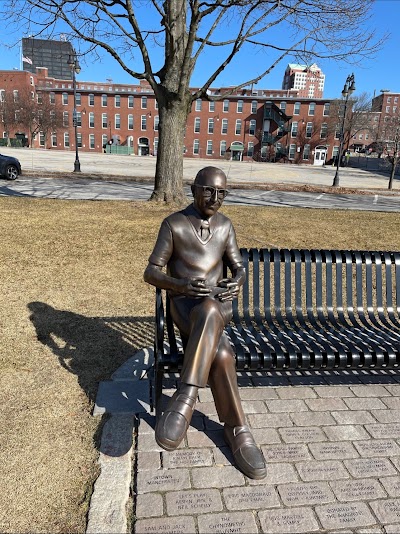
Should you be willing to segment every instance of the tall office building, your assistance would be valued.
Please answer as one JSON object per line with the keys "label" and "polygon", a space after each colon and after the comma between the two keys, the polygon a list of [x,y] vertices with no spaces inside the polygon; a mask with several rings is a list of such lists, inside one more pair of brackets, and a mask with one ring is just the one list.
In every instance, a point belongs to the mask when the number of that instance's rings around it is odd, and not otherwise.
{"label": "tall office building", "polygon": [[72,75],[71,70],[68,64],[68,57],[75,52],[70,42],[63,40],[50,40],[31,38],[22,38],[22,51],[23,69],[36,74],[36,67],[44,67],[48,69],[48,75],[57,79],[72,80]]}
{"label": "tall office building", "polygon": [[282,85],[282,89],[294,89],[299,91],[299,96],[306,98],[323,98],[323,95],[325,76],[320,69],[315,63],[310,66],[295,64],[289,64],[286,68]]}

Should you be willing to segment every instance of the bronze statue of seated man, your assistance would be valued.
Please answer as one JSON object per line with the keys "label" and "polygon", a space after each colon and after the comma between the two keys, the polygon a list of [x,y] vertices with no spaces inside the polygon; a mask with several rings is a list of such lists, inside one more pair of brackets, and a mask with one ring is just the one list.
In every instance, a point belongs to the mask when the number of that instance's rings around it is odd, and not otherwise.
{"label": "bronze statue of seated man", "polygon": [[[238,388],[234,353],[224,328],[232,318],[232,300],[236,298],[245,280],[245,272],[232,223],[227,217],[218,212],[226,195],[226,177],[223,171],[215,167],[206,167],[199,171],[192,186],[194,202],[186,208],[169,216],[162,222],[155,246],[144,274],[145,281],[169,292],[172,317],[181,334],[184,351],[184,357],[179,386],[156,425],[155,435],[158,445],[169,451],[177,448],[185,436],[195,407],[199,388],[210,386],[220,421],[224,423],[224,437],[232,452],[237,466],[250,478],[260,479],[266,476],[265,460],[246,423]],[[231,271],[232,278],[223,278],[223,265],[225,261]]]}

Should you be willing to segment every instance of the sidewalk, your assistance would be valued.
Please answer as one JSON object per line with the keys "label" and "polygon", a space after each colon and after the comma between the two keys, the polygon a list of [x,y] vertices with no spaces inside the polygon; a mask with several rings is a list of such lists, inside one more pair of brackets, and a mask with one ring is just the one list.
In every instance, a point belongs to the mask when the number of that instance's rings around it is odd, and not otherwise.
{"label": "sidewalk", "polygon": [[[261,373],[254,380],[242,375],[239,379],[241,396],[250,427],[267,460],[268,477],[261,481],[250,480],[233,466],[230,453],[223,440],[210,389],[201,390],[197,407],[186,441],[178,450],[169,453],[159,448],[154,439],[154,417],[148,413],[147,379],[140,380],[141,373],[134,367],[139,360],[145,368],[151,361],[151,349],[144,349],[145,356],[134,357],[115,373],[112,381],[101,383],[94,413],[111,412],[112,416],[104,426],[100,457],[101,473],[95,485],[89,514],[88,533],[130,532],[132,519],[135,533],[289,533],[399,533],[400,526],[400,375],[393,371],[334,371]],[[174,390],[163,390],[168,396]]]}

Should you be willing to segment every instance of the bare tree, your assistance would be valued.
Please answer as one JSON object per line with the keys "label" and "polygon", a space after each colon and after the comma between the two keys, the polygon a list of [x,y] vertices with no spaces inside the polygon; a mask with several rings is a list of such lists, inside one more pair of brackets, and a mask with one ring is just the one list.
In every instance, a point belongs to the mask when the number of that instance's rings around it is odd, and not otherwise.
{"label": "bare tree", "polygon": [[398,110],[394,115],[384,117],[382,122],[378,131],[377,143],[385,147],[383,151],[387,154],[386,161],[389,167],[390,171],[388,186],[389,191],[393,188],[393,182],[396,171],[400,161],[400,113]]}
{"label": "bare tree", "polygon": [[10,133],[14,128],[18,122],[18,118],[17,111],[18,108],[17,103],[17,98],[13,91],[7,90],[0,90],[0,121],[2,124],[2,128],[6,135],[8,146],[10,143]]}
{"label": "bare tree", "polygon": [[[18,25],[18,31],[37,36],[53,36],[69,27],[69,38],[79,41],[81,54],[104,51],[111,55],[127,73],[140,80],[147,80],[155,94],[159,110],[159,138],[155,182],[152,198],[156,200],[179,201],[183,199],[183,160],[184,130],[193,100],[197,99],[220,100],[237,89],[256,83],[270,73],[282,59],[289,55],[308,65],[318,58],[332,58],[343,61],[370,56],[382,44],[364,24],[374,0],[243,0],[216,0],[212,1],[186,0],[141,0],[24,0],[6,0],[2,5],[2,11]],[[247,54],[253,64],[253,74],[239,81],[235,88],[219,95],[210,94],[210,89],[224,70],[235,67],[235,62],[239,54]],[[206,69],[201,87],[191,90],[191,81],[195,68],[201,66]],[[236,70],[235,74],[238,78],[244,74]]]}

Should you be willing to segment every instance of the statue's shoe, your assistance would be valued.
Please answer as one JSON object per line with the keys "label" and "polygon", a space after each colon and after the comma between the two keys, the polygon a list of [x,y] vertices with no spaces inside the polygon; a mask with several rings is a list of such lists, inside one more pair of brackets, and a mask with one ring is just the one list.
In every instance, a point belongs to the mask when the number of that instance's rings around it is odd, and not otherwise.
{"label": "statue's shoe", "polygon": [[197,399],[197,389],[193,386],[187,386],[176,391],[170,401],[166,410],[160,418],[156,425],[155,433],[155,437],[157,444],[169,452],[177,448],[185,436],[191,420]]}
{"label": "statue's shoe", "polygon": [[237,467],[248,477],[254,479],[261,479],[265,478],[267,471],[264,457],[261,451],[257,446],[251,433],[247,426],[241,426],[231,427],[225,424],[224,429],[224,437],[232,452]]}

